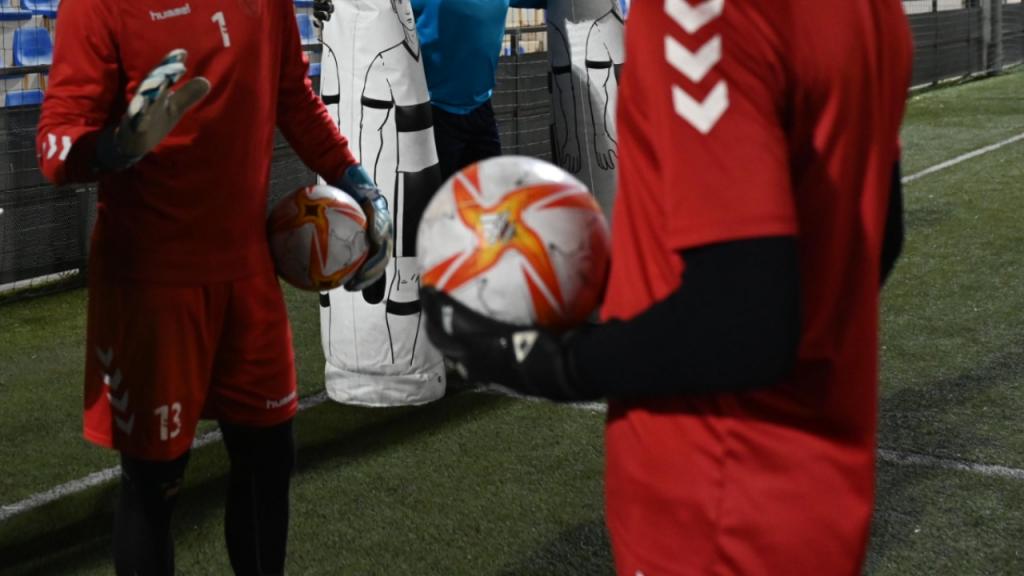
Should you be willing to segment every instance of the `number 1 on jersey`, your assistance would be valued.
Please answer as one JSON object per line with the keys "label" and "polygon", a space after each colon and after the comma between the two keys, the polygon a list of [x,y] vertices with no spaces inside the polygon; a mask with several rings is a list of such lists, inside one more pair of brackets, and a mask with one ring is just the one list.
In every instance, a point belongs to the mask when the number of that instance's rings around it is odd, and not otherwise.
{"label": "number 1 on jersey", "polygon": [[219,25],[224,47],[230,47],[230,38],[227,27],[226,19],[224,14],[222,11],[218,11],[212,16],[211,21]]}

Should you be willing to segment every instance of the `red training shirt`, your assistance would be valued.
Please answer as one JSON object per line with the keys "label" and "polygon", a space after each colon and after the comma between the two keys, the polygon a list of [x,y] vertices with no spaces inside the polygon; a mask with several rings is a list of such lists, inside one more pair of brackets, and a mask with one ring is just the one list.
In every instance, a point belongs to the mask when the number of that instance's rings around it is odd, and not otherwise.
{"label": "red training shirt", "polygon": [[338,180],[354,158],[306,76],[307,62],[301,48],[292,1],[288,0],[65,0],[61,3],[53,66],[38,128],[37,149],[43,174],[56,184],[98,179],[92,168],[98,130],[118,122],[141,81],[173,48],[188,50],[186,79],[202,75],[212,83],[212,91],[182,118],[181,122],[156,149],[127,171],[99,175],[98,220],[93,239],[96,256],[109,260],[104,269],[123,279],[174,284],[197,284],[230,280],[272,269],[264,227],[275,123],[307,165],[330,181]]}
{"label": "red training shirt", "polygon": [[775,0],[637,0],[630,11],[618,115],[621,163],[614,217],[611,279],[603,312],[606,318],[629,319],[677,290],[684,267],[679,250],[731,240],[790,235],[798,238],[801,285],[802,333],[794,375],[769,387],[744,393],[687,396],[667,400],[611,401],[606,436],[607,517],[619,574],[655,576],[670,574],[819,575],[860,574],[873,506],[880,257],[891,172],[898,155],[898,133],[909,83],[911,48],[908,26],[899,0]]}

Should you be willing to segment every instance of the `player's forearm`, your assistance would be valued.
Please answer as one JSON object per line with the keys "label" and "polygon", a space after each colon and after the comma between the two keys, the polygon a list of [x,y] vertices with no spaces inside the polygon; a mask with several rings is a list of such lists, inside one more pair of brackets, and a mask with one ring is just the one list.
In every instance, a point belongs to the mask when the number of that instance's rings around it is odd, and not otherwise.
{"label": "player's forearm", "polygon": [[898,258],[902,251],[904,239],[904,228],[902,186],[902,175],[900,162],[896,161],[892,173],[892,179],[882,247],[880,283],[884,284],[895,265]]}
{"label": "player's forearm", "polygon": [[95,181],[99,177],[95,165],[100,130],[94,130],[72,134],[58,128],[48,129],[39,130],[37,146],[40,170],[46,180],[57,186],[75,183],[83,183]]}
{"label": "player's forearm", "polygon": [[54,53],[46,95],[37,127],[36,149],[41,172],[46,179],[56,185],[92,181],[97,178],[94,163],[99,132],[110,119],[110,113],[121,91],[120,76],[123,72],[119,58],[116,22],[120,21],[120,3],[97,0],[79,0],[61,5],[61,25],[55,33]]}
{"label": "player's forearm", "polygon": [[799,281],[796,240],[790,237],[747,240],[703,247],[683,252],[686,268],[680,289],[631,320],[609,322],[579,336],[570,348],[570,361],[577,381],[588,397],[630,397],[742,391],[773,384],[790,369],[795,359],[799,335]]}
{"label": "player's forearm", "polygon": [[278,126],[294,150],[307,166],[319,174],[328,182],[334,182],[340,179],[348,167],[357,162],[348,147],[348,141],[339,131],[326,108],[307,83],[302,91],[281,98],[278,111]]}

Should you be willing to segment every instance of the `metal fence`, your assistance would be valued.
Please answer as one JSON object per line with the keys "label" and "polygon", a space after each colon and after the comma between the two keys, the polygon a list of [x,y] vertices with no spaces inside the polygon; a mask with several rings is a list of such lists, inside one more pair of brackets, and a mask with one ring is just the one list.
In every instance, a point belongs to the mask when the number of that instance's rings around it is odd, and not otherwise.
{"label": "metal fence", "polygon": [[[39,108],[0,109],[0,302],[82,285],[88,257],[89,238],[96,213],[96,188],[91,185],[54,187],[45,182],[37,167],[34,142]],[[298,158],[279,132],[275,139],[269,195],[272,202],[295,188],[315,182],[315,175]]]}
{"label": "metal fence", "polygon": [[0,110],[0,218],[0,289],[36,287],[56,278],[65,278],[84,266],[87,240],[93,219],[95,197],[89,187],[52,187],[45,182],[37,169],[34,143],[39,111],[38,107],[8,108]]}
{"label": "metal fence", "polygon": [[[39,113],[38,106],[0,108],[0,302],[83,284],[88,254],[88,239],[95,216],[96,195],[94,186],[74,186],[55,188],[46,183],[38,170],[35,154],[35,131]],[[499,60],[494,105],[505,153],[550,158],[550,106],[547,78],[547,52],[526,53],[518,49],[522,42],[543,33],[543,26],[521,30],[509,30],[510,53]],[[273,157],[269,195],[270,203],[297,187],[315,182],[315,175],[297,157],[278,133]]]}
{"label": "metal fence", "polygon": [[546,26],[517,28],[508,32],[509,54],[500,58],[497,73],[497,82],[493,101],[504,153],[524,155],[550,160],[552,155],[551,144],[551,107],[549,77],[550,67],[547,52],[536,50],[537,36],[546,36]]}
{"label": "metal fence", "polygon": [[[87,186],[54,188],[44,183],[37,169],[34,147],[35,126],[38,119],[38,106],[0,108],[0,300],[10,298],[10,292],[29,293],[41,286],[53,286],[52,279],[62,280],[58,288],[80,283],[87,260],[88,237],[95,213],[95,189]],[[982,73],[994,72],[1024,61],[1024,4],[1019,0],[910,0],[904,1],[915,41],[914,85],[922,85]],[[508,30],[505,55],[499,60],[494,106],[505,152],[551,159],[550,88],[544,26],[532,26]],[[271,173],[271,201],[297,187],[314,181],[314,175],[301,163],[283,140],[278,137]],[[43,77],[46,67],[22,67],[21,74]],[[4,45],[0,42],[0,56],[7,56]]]}
{"label": "metal fence", "polygon": [[904,3],[914,38],[915,52],[912,84],[918,86],[985,73],[994,73],[1024,61],[1024,4],[1019,0],[912,0]]}
{"label": "metal fence", "polygon": [[1024,3],[1018,2],[1004,4],[1002,8],[1001,21],[1002,19],[1001,34],[1002,61],[1004,66],[1024,63]]}

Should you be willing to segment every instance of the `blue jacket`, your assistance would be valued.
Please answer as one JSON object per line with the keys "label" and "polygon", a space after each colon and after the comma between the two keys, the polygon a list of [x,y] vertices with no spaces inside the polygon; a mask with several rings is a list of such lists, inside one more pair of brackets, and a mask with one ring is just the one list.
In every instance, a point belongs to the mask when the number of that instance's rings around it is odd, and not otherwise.
{"label": "blue jacket", "polygon": [[424,59],[425,72],[432,104],[453,114],[467,114],[491,98],[495,82],[496,67],[503,40],[508,6],[520,8],[544,8],[548,0],[412,0],[418,35]]}

